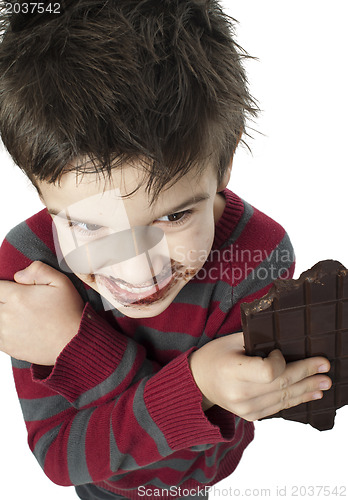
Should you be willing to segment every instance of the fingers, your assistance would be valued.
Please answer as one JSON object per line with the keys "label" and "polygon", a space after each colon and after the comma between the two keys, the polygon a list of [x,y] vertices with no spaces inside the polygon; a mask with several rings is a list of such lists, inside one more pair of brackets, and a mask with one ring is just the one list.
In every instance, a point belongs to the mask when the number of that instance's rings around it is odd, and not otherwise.
{"label": "fingers", "polygon": [[[286,364],[283,356],[279,350],[273,350],[267,358],[251,357],[240,355],[235,367],[235,373],[240,383],[234,394],[235,403],[242,404],[242,412],[252,413],[253,408],[256,412],[260,409],[274,413],[288,407],[300,404],[304,393],[308,393],[306,401],[312,399],[312,394],[322,389],[319,384],[325,381],[331,384],[331,380],[327,377],[318,375],[330,369],[330,362],[325,357],[314,357]],[[316,384],[314,387],[308,384]],[[278,408],[275,412],[273,407]],[[299,382],[304,382],[303,386]],[[284,404],[282,408],[278,406]]]}
{"label": "fingers", "polygon": [[237,363],[238,367],[237,376],[240,381],[261,384],[267,384],[267,391],[270,391],[269,384],[275,384],[270,390],[275,390],[284,388],[296,383],[301,380],[318,373],[324,373],[329,371],[330,365],[329,361],[323,357],[314,357],[286,364],[285,360],[280,350],[276,349],[269,354],[267,358],[247,356],[241,352]]}
{"label": "fingers", "polygon": [[328,372],[330,369],[330,363],[326,358],[322,357],[314,357],[312,358],[308,358],[299,361],[288,363],[285,371],[281,375],[275,383],[275,389],[283,389],[302,380],[315,374],[320,373]]}
{"label": "fingers", "polygon": [[[240,410],[245,415],[244,418],[251,421],[257,420],[277,413],[282,410],[287,409],[312,400],[320,399],[323,395],[323,390],[327,390],[332,386],[332,382],[329,377],[316,375],[307,378],[295,384],[278,391],[254,398],[246,403],[240,405]],[[255,411],[256,408],[260,409]]]}
{"label": "fingers", "polygon": [[[248,398],[237,402],[237,413],[247,420],[253,421],[275,414],[282,410],[322,397],[322,391],[331,388],[332,382],[329,377],[323,375],[319,375],[318,372],[329,371],[330,367],[330,363],[326,358],[320,357],[314,357],[290,363],[286,367],[280,375],[268,383],[254,385],[250,391],[251,383],[245,393],[248,393]],[[276,356],[276,351],[273,351],[273,356]]]}
{"label": "fingers", "polygon": [[54,286],[58,284],[62,279],[65,279],[65,275],[50,266],[39,261],[34,261],[26,268],[18,272],[14,275],[14,278],[17,283],[31,285],[49,285]]}
{"label": "fingers", "polygon": [[4,280],[0,280],[0,306],[8,303],[9,299],[9,297],[13,296],[16,292],[18,288],[18,284],[11,281]]}
{"label": "fingers", "polygon": [[63,283],[64,280],[69,282],[69,280],[64,274],[48,265],[38,261],[34,261],[26,268],[14,274],[14,278],[15,282],[12,281],[0,280],[0,306],[9,302],[9,297],[14,297],[17,302],[21,299],[17,292],[20,290],[19,284],[32,285],[46,285],[57,286]]}

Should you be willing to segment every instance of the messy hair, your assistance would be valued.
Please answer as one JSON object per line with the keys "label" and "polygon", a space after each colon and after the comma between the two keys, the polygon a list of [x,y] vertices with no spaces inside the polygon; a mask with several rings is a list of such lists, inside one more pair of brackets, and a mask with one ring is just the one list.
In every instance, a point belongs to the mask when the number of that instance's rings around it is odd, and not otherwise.
{"label": "messy hair", "polygon": [[[25,13],[15,13],[4,6],[11,2],[1,2],[0,79],[0,132],[3,143],[15,162],[35,184],[35,180],[56,183],[66,171],[86,172],[95,171],[110,174],[113,168],[140,159],[148,175],[147,189],[156,196],[165,186],[177,181],[193,167],[200,167],[214,161],[219,181],[223,177],[241,135],[246,132],[246,120],[257,115],[257,105],[249,92],[243,62],[249,56],[235,41],[235,20],[224,13],[217,0],[60,0],[58,13],[52,11]],[[46,7],[53,2],[42,2]]]}

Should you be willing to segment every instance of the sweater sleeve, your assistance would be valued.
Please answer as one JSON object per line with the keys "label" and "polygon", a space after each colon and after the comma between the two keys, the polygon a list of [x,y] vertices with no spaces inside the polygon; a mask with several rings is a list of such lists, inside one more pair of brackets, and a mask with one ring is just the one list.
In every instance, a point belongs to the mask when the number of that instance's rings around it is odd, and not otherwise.
{"label": "sweater sleeve", "polygon": [[[122,392],[108,378],[84,392],[85,386],[80,388],[81,394],[77,395],[78,381],[75,381],[74,392],[80,402],[79,408],[67,399],[72,394],[61,387],[67,386],[72,370],[65,377],[58,392],[51,390],[50,385],[59,385],[54,374],[49,377],[51,381],[38,382],[33,379],[30,364],[13,360],[13,368],[16,386],[27,427],[30,448],[49,478],[57,484],[66,485],[76,485],[105,480],[112,476],[159,462],[176,451],[208,443],[213,444],[233,439],[233,428],[230,436],[222,436],[220,430],[207,419],[201,408],[201,396],[192,378],[185,353],[158,370],[145,358],[137,374],[137,381],[129,384]],[[97,402],[89,403],[94,390],[101,396]],[[92,362],[90,358],[85,363],[86,372]],[[115,364],[115,373],[120,365]],[[63,392],[69,393],[64,397]]]}
{"label": "sweater sleeve", "polygon": [[[59,356],[54,367],[44,367],[13,359],[13,371],[17,390],[27,428],[29,446],[48,477],[55,483],[63,485],[75,485],[101,481],[158,462],[179,450],[197,446],[232,440],[234,436],[233,424],[223,436],[219,427],[211,423],[201,409],[201,395],[193,380],[187,358],[191,350],[181,354],[163,367],[148,358],[144,347],[117,331],[87,303],[84,310],[79,331]],[[0,251],[0,278],[10,279],[10,275],[28,265],[31,261],[5,241]]]}

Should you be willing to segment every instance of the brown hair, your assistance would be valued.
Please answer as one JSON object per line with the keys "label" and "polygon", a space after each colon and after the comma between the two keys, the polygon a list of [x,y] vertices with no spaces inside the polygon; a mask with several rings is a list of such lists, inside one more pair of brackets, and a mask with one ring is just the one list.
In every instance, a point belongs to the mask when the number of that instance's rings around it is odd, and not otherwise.
{"label": "brown hair", "polygon": [[143,159],[143,165],[149,174],[147,188],[155,195],[169,183],[175,182],[193,166],[202,166],[211,160],[215,162],[219,180],[223,176],[241,134],[246,131],[246,118],[257,115],[257,106],[250,94],[242,62],[248,55],[234,40],[234,20],[225,14],[216,0],[68,0],[60,2],[60,14],[51,12],[26,14],[1,13],[0,74],[0,131],[2,140],[15,162],[35,184],[35,179],[56,182],[67,170],[88,171],[92,162],[72,165],[73,161],[87,157],[92,160],[93,170],[110,173],[111,169],[135,159]]}

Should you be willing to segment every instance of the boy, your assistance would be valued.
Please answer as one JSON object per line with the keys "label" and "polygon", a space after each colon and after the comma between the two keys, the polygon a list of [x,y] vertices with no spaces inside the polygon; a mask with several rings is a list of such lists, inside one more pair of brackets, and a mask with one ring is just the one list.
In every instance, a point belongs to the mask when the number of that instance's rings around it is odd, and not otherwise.
{"label": "boy", "polygon": [[[244,114],[256,111],[246,89],[240,54],[230,35],[230,24],[215,2],[81,2],[73,4],[57,17],[14,17],[1,47],[2,84],[1,133],[7,149],[32,180],[47,208],[10,233],[1,250],[1,277],[18,283],[2,282],[1,293],[3,298],[1,342],[3,351],[12,354],[17,387],[28,429],[30,447],[52,481],[65,485],[75,484],[79,498],[103,498],[155,496],[174,486],[173,494],[181,497],[184,489],[198,493],[232,472],[253,435],[251,421],[312,398],[327,377],[314,375],[321,366],[328,371],[327,360],[316,358],[287,366],[277,350],[266,361],[244,357],[242,337],[240,331],[239,303],[263,295],[276,276],[290,277],[293,267],[291,244],[281,227],[225,189],[229,179],[233,154],[244,126]],[[55,219],[53,231],[49,211]]]}

